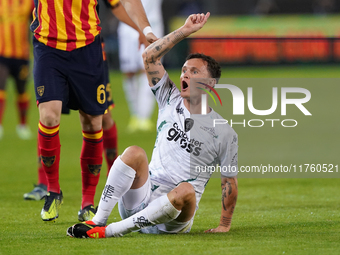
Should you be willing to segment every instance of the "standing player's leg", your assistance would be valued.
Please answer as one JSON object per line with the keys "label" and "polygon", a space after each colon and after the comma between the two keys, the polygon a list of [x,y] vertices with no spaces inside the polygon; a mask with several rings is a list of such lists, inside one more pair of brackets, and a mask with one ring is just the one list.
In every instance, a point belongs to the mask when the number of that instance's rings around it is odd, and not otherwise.
{"label": "standing player's leg", "polygon": [[9,75],[9,69],[5,63],[5,59],[4,58],[0,58],[0,139],[2,139],[4,130],[3,132],[2,122],[3,114],[5,110],[6,97],[6,93],[5,92],[7,79]]}
{"label": "standing player's leg", "polygon": [[128,132],[134,132],[138,130],[138,88],[138,81],[136,78],[136,73],[139,69],[136,63],[136,59],[138,59],[139,50],[138,52],[139,42],[138,40],[139,36],[138,32],[124,23],[120,23],[117,31],[118,33],[119,51],[120,69],[123,74],[123,88],[126,99],[129,109],[130,114],[130,118],[129,123],[127,129]]}
{"label": "standing player's leg", "polygon": [[[104,64],[104,56],[100,37],[96,37],[95,41],[87,46],[76,50],[73,54],[73,61],[76,61],[74,66],[75,72],[72,82],[73,95],[69,98],[73,98],[74,104],[79,110],[83,136],[83,142],[80,159],[82,179],[82,198],[81,209],[78,213],[78,220],[82,221],[92,219],[96,211],[94,207],[94,198],[102,166],[103,142],[103,131],[102,127],[103,119],[103,115],[108,107],[106,92],[106,85],[108,81],[105,78],[106,71]],[[87,72],[91,69],[91,73]]]}
{"label": "standing player's leg", "polygon": [[[24,194],[24,199],[27,200],[36,200],[36,201],[40,200],[45,196],[47,195],[47,191],[48,181],[46,177],[46,175],[41,162],[41,158],[39,152],[39,147],[37,143],[37,148],[38,170],[38,180],[37,185],[33,185],[35,186],[32,191]],[[63,102],[62,105],[62,114],[70,114],[70,109],[67,107],[65,102]],[[67,97],[65,95],[65,101]]]}
{"label": "standing player's leg", "polygon": [[[138,108],[139,112],[138,115],[140,119],[139,129],[143,131],[147,131],[151,130],[154,126],[151,121],[152,116],[155,106],[156,101],[154,96],[150,89],[145,71],[142,55],[144,47],[139,48],[137,63],[139,67],[139,71],[136,75],[138,83],[139,90],[138,91],[138,97],[141,101],[138,101]],[[145,6],[148,17],[150,17],[150,22],[153,32],[158,38],[163,38],[164,34],[163,22],[161,13],[162,13],[161,9],[162,1],[157,1],[152,5]]]}
{"label": "standing player's leg", "polygon": [[58,218],[59,214],[59,210],[62,203],[63,196],[59,184],[59,173],[60,151],[59,125],[62,105],[62,101],[52,100],[53,101],[44,102],[39,104],[39,111],[40,119],[39,117],[38,140],[39,154],[41,158],[42,166],[47,178],[48,184],[47,189],[49,193],[45,198],[45,203],[41,213],[42,220],[52,222]]}
{"label": "standing player's leg", "polygon": [[[153,126],[151,120],[150,120],[154,110],[155,103],[155,99],[153,94],[150,89],[144,67],[142,59],[142,53],[143,47],[138,52],[138,37],[137,39],[133,36],[131,36],[131,41],[136,40],[134,44],[135,48],[135,55],[129,54],[125,56],[126,52],[125,46],[120,54],[124,62],[121,65],[121,69],[124,71],[129,71],[123,73],[124,78],[123,82],[123,86],[127,101],[129,106],[131,117],[128,127],[128,131],[133,132],[138,130],[145,131],[149,131]],[[131,51],[131,48],[128,50]]]}
{"label": "standing player's leg", "polygon": [[13,75],[14,76],[18,95],[17,98],[17,105],[19,116],[19,124],[16,129],[17,133],[19,137],[20,138],[24,140],[30,139],[32,138],[32,134],[30,129],[28,125],[27,124],[27,115],[29,107],[29,96],[27,92],[26,93],[27,78],[28,80],[29,70],[28,61],[24,60],[17,60],[18,65],[17,69]]}
{"label": "standing player's leg", "polygon": [[[139,119],[139,130],[143,131],[147,131],[151,130],[154,126],[151,120],[152,116],[155,106],[155,98],[149,87],[147,76],[145,72],[144,65],[142,58],[144,47],[141,47],[136,55],[136,64],[139,71],[134,75],[138,89],[138,95],[137,115]],[[157,1],[154,5],[146,7],[146,11],[148,16],[152,17],[150,21],[151,26],[155,35],[159,38],[163,37],[164,34],[163,23],[161,15],[155,15],[156,11],[157,12],[161,13],[161,1]]]}
{"label": "standing player's leg", "polygon": [[118,137],[116,124],[111,115],[110,110],[114,108],[114,104],[110,81],[109,76],[109,68],[105,50],[105,45],[103,39],[102,42],[103,61],[104,71],[104,76],[106,87],[106,98],[108,106],[106,113],[104,113],[102,127],[103,125],[103,141],[104,153],[107,164],[107,177],[111,167],[114,161],[118,155],[118,148],[117,150],[118,142],[117,144]]}
{"label": "standing player's leg", "polygon": [[81,166],[82,182],[82,200],[81,209],[78,213],[78,220],[83,221],[92,219],[95,213],[94,204],[94,198],[96,190],[96,187],[98,183],[102,166],[103,140],[102,115],[98,115],[94,116],[87,114],[80,110],[79,110],[83,136],[83,141],[80,159]]}
{"label": "standing player's leg", "polygon": [[116,124],[112,117],[111,116],[111,112],[108,110],[103,116],[103,145],[104,153],[107,164],[107,177],[114,162],[118,155],[118,146],[117,129]]}
{"label": "standing player's leg", "polygon": [[47,187],[48,183],[45,172],[42,165],[41,160],[41,158],[39,154],[39,149],[37,145],[38,152],[37,154],[38,156],[38,180],[37,185],[34,185],[34,187],[32,191],[24,194],[23,196],[25,200],[34,200],[38,201],[42,199],[43,197],[47,195]]}
{"label": "standing player's leg", "polygon": [[151,118],[154,110],[155,104],[155,99],[153,93],[152,93],[148,84],[148,80],[145,72],[143,68],[139,73],[135,74],[135,79],[137,80],[138,88],[138,105],[137,107],[138,111],[137,115],[139,120],[139,124],[138,126],[140,131],[150,131],[154,126],[151,121]]}
{"label": "standing player's leg", "polygon": [[131,72],[127,73],[123,73],[123,88],[128,106],[130,114],[130,119],[127,127],[127,131],[132,133],[138,130],[138,115],[137,111],[138,93],[138,85],[135,78],[135,73]]}
{"label": "standing player's leg", "polygon": [[67,79],[65,74],[69,69],[69,61],[66,57],[70,54],[45,45],[34,38],[33,41],[34,64],[33,73],[36,99],[38,104],[39,114],[38,137],[38,146],[39,154],[44,172],[45,172],[48,184],[47,187],[48,194],[45,198],[45,202],[41,212],[41,217],[43,221],[50,222],[54,222],[59,216],[59,210],[62,204],[63,196],[60,188],[59,179],[60,146],[59,129],[60,119],[61,115],[62,103],[67,87]]}

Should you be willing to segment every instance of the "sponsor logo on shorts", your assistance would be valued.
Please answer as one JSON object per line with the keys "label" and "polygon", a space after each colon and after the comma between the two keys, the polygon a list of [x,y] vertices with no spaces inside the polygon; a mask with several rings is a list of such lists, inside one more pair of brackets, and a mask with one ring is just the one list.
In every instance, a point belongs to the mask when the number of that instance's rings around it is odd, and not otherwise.
{"label": "sponsor logo on shorts", "polygon": [[38,87],[37,88],[37,92],[39,96],[42,96],[44,93],[44,86],[40,86]]}

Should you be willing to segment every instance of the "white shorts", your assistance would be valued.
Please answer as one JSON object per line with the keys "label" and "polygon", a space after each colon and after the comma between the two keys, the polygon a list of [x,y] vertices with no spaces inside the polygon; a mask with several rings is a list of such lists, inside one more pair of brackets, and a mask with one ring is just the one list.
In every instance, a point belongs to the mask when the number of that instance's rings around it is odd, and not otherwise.
{"label": "white shorts", "polygon": [[[135,30],[129,26],[124,23],[120,22],[117,30],[118,34],[119,52],[120,70],[124,73],[132,72],[135,73],[141,70],[145,70],[143,62],[142,55],[144,49],[144,44],[139,49],[139,33]],[[163,27],[159,26],[153,26],[152,29],[154,33],[157,37],[163,37]]]}
{"label": "white shorts", "polygon": [[[156,182],[151,180],[150,175],[145,184],[141,188],[137,189],[131,189],[119,200],[118,205],[119,212],[122,219],[127,218],[144,209],[151,202],[157,198],[170,192],[174,188]],[[193,222],[194,216],[190,221],[186,222],[180,222],[175,220],[165,223],[141,229],[139,232],[144,233],[150,234],[173,233],[186,233],[190,232]]]}

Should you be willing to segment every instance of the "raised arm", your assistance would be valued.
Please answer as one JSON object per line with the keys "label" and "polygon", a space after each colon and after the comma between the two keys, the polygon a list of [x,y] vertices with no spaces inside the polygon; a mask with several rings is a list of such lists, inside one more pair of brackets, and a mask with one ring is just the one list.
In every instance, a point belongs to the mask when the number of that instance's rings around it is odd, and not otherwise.
{"label": "raised arm", "polygon": [[222,177],[221,183],[222,191],[222,207],[220,221],[219,226],[216,228],[205,231],[206,233],[211,232],[227,232],[230,230],[233,213],[236,205],[237,200],[238,190],[237,177],[230,178]]}
{"label": "raised arm", "polygon": [[[134,23],[136,24],[140,31],[143,31],[145,28],[150,26],[149,22],[146,15],[145,11],[141,2],[141,0],[120,0],[123,5],[127,13]],[[146,38],[149,43],[151,43],[157,40],[157,38],[152,32],[148,32],[150,33],[145,34]]]}
{"label": "raised arm", "polygon": [[183,26],[160,39],[150,45],[143,53],[143,57],[145,68],[148,78],[150,87],[156,85],[159,80],[164,76],[165,70],[161,62],[161,58],[175,46],[179,42],[191,34],[197,31],[203,27],[210,15],[209,11],[207,14],[193,14],[188,17]]}

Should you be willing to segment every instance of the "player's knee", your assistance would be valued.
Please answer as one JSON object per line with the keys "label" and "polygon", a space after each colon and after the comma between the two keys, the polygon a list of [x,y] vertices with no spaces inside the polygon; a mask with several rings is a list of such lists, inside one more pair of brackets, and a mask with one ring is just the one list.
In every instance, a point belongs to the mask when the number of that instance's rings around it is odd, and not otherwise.
{"label": "player's knee", "polygon": [[186,183],[186,182],[178,185],[173,191],[174,191],[173,193],[175,201],[179,206],[184,206],[189,203],[195,203],[195,199],[196,199],[195,195],[195,191],[193,187],[190,183]]}
{"label": "player's knee", "polygon": [[94,132],[98,131],[102,129],[103,115],[91,115],[79,110],[80,118],[82,129],[83,131],[88,132]]}
{"label": "player's knee", "polygon": [[109,112],[103,115],[102,123],[102,126],[104,130],[110,129],[114,124],[114,121],[112,117],[110,112]]}
{"label": "player's knee", "polygon": [[177,187],[180,187],[182,190],[183,196],[187,199],[185,200],[193,199],[191,198],[195,197],[195,191],[193,186],[189,183],[185,182],[186,183],[182,183]]}
{"label": "player's knee", "polygon": [[44,126],[53,127],[59,124],[60,120],[60,115],[53,111],[43,111],[43,113],[40,113],[40,120]]}
{"label": "player's knee", "polygon": [[123,155],[124,155],[135,158],[137,160],[142,157],[146,156],[145,150],[140,147],[135,145],[134,145],[132,146],[131,146],[125,149],[124,153],[123,151]]}
{"label": "player's knee", "polygon": [[48,102],[44,102],[39,104],[39,110],[40,120],[42,124],[49,127],[53,127],[59,124],[60,122],[61,110],[62,102],[60,101],[50,101]]}
{"label": "player's knee", "polygon": [[123,162],[129,166],[136,170],[140,169],[140,166],[146,163],[147,163],[147,157],[146,153],[141,147],[137,146],[134,145],[127,148],[120,157]]}

